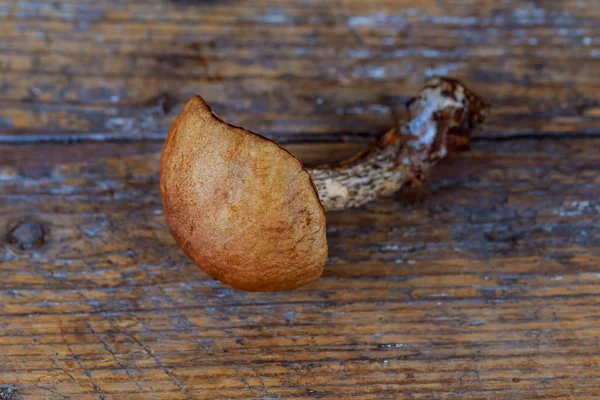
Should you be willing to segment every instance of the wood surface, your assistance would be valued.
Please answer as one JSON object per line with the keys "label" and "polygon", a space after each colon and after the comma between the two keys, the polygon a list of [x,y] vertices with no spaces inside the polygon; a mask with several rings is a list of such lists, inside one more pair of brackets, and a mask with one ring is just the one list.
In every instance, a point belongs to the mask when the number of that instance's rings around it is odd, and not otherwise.
{"label": "wood surface", "polygon": [[404,103],[429,75],[451,75],[469,82],[474,90],[485,93],[495,110],[484,135],[488,137],[551,134],[595,134],[600,116],[600,6],[597,0],[477,0],[275,0],[146,0],[0,0],[0,141],[47,139],[161,138],[187,99],[198,93],[233,123],[281,140],[337,141],[377,134],[387,130]]}
{"label": "wood surface", "polygon": [[[302,399],[600,399],[600,3],[596,0],[479,1],[389,0],[358,1],[132,0],[0,0],[0,399]],[[244,293],[221,285],[192,264],[175,244],[164,223],[158,185],[158,161],[165,131],[188,97],[199,92],[208,99],[224,119],[282,141],[309,166],[350,155],[403,115],[403,105],[429,74],[448,74],[464,80],[495,106],[488,125],[468,152],[441,162],[423,191],[401,193],[354,210],[328,214],[329,259],[323,278],[297,291],[277,293]]]}

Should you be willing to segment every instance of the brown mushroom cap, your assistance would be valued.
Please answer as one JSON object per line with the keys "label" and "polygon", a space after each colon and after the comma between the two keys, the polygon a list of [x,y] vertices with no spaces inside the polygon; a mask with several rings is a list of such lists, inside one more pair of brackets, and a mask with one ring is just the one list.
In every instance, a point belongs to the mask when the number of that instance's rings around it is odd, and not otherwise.
{"label": "brown mushroom cap", "polygon": [[260,291],[289,290],[308,283],[320,276],[327,257],[326,223],[325,212],[309,174],[298,159],[274,142],[252,132],[228,124],[219,119],[201,97],[197,96],[190,100],[171,128],[164,146],[162,155],[160,184],[166,221],[178,244],[195,263],[211,276],[238,289]]}

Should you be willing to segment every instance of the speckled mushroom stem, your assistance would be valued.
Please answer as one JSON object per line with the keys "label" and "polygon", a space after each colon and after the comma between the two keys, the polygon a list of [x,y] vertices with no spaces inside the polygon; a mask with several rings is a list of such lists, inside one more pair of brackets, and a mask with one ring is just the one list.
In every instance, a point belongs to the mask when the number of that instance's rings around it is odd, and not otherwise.
{"label": "speckled mushroom stem", "polygon": [[458,81],[447,78],[432,78],[426,82],[419,94],[407,103],[408,122],[389,131],[358,155],[338,163],[307,169],[310,174],[317,189],[321,202],[327,211],[338,210],[361,206],[379,197],[392,194],[405,186],[417,186],[424,182],[432,166],[444,157],[468,148],[472,136],[477,126],[483,122],[487,106],[482,100]]}

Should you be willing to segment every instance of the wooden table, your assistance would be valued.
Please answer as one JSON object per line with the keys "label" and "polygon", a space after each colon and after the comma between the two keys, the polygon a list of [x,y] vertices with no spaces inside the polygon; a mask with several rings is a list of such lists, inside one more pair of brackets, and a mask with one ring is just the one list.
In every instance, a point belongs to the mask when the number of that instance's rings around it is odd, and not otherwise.
{"label": "wooden table", "polygon": [[[0,385],[0,399],[228,399],[233,398],[494,399],[600,398],[600,3],[596,0],[479,1],[391,0],[279,0],[275,1],[125,0],[0,0]],[[169,125],[191,94],[202,93],[224,119],[285,143],[308,164],[350,155],[403,116],[403,104],[427,77],[440,74],[461,78],[495,106],[487,127],[474,143],[472,151],[441,163],[431,178],[428,194],[402,193],[355,210],[328,214],[330,257],[323,278],[299,290],[282,293],[243,293],[210,279],[184,256],[165,227],[157,181],[159,151]]]}

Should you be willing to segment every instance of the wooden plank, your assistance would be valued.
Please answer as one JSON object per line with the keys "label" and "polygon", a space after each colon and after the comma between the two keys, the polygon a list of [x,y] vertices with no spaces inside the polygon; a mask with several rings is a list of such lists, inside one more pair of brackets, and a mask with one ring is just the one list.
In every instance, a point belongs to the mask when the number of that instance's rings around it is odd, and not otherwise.
{"label": "wooden plank", "polygon": [[[488,140],[475,141],[473,151],[443,162],[431,178],[429,193],[416,202],[408,192],[354,210],[328,214],[330,257],[323,278],[297,291],[281,293],[244,293],[227,288],[201,272],[178,249],[164,224],[157,181],[160,142],[18,145],[0,145],[0,338],[0,384],[13,384],[25,398],[136,399],[240,398],[497,399],[594,398],[600,389],[598,330],[600,291],[600,204],[599,139]],[[291,144],[287,147],[311,165],[357,152],[361,144]],[[14,233],[25,222],[33,229]]]}
{"label": "wooden plank", "polygon": [[429,75],[444,74],[463,79],[496,106],[485,134],[489,137],[545,134],[597,135],[600,110],[598,95],[600,76],[600,5],[596,0],[517,2],[480,1],[475,4],[458,1],[372,1],[300,2],[291,0],[238,2],[124,1],[53,2],[48,0],[0,1],[0,141],[62,140],[81,134],[134,139],[163,136],[187,98],[198,93],[206,97],[220,114],[232,122],[283,141],[303,141],[307,136],[359,138],[384,132],[403,111],[403,103]]}

